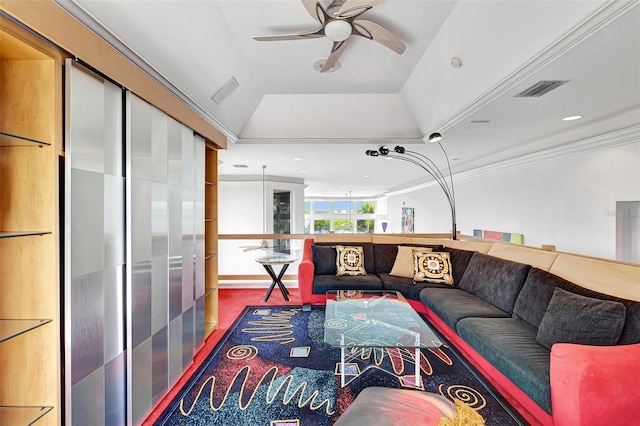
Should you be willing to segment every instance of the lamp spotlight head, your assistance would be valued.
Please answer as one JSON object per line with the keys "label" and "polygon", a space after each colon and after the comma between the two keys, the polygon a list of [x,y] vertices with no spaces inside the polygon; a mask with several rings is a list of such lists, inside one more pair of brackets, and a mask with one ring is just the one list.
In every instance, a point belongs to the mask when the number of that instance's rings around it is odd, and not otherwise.
{"label": "lamp spotlight head", "polygon": [[405,148],[401,146],[396,146],[394,149],[395,152],[398,153],[402,154],[405,153]]}
{"label": "lamp spotlight head", "polygon": [[389,154],[389,148],[385,146],[381,146],[379,149],[379,154],[384,156]]}
{"label": "lamp spotlight head", "polygon": [[429,142],[433,143],[438,142],[442,139],[442,135],[441,134],[436,132],[437,133],[432,133],[429,137]]}
{"label": "lamp spotlight head", "polygon": [[366,155],[371,156],[377,156],[379,155],[377,151],[373,150],[367,150],[365,153]]}

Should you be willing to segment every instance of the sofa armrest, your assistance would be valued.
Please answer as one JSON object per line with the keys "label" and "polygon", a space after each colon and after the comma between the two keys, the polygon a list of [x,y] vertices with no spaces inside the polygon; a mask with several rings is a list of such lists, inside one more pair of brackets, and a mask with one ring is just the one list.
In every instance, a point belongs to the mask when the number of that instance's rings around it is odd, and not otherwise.
{"label": "sofa armrest", "polygon": [[312,293],[313,281],[315,273],[315,267],[312,258],[311,246],[315,240],[311,239],[305,239],[303,246],[303,255],[298,267],[298,285],[301,301],[304,304],[311,304],[312,300]]}
{"label": "sofa armrest", "polygon": [[560,343],[552,346],[550,364],[551,397],[554,426],[575,425],[593,425],[632,424],[637,421],[637,408],[640,404],[640,388],[637,383],[640,378],[640,344],[608,346],[594,346]]}

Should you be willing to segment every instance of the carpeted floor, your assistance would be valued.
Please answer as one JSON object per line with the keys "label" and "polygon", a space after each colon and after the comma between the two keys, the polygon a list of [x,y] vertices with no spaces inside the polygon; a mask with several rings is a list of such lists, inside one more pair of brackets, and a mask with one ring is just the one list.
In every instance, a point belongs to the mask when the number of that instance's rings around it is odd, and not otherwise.
{"label": "carpeted floor", "polygon": [[[315,307],[308,313],[295,306],[255,306],[246,308],[197,371],[168,405],[155,423],[159,425],[209,425],[214,424],[237,425],[330,425],[338,418],[364,388],[375,386],[402,388],[404,382],[403,377],[410,374],[414,367],[408,363],[398,363],[393,350],[364,351],[351,367],[364,370],[372,358],[395,373],[390,374],[371,367],[343,389],[339,387],[340,379],[336,372],[339,366],[340,350],[326,345],[323,341],[324,307]],[[487,425],[521,425],[527,423],[443,340],[444,345],[440,349],[422,350],[422,390],[438,394],[450,399],[459,399],[475,409],[485,420]]]}

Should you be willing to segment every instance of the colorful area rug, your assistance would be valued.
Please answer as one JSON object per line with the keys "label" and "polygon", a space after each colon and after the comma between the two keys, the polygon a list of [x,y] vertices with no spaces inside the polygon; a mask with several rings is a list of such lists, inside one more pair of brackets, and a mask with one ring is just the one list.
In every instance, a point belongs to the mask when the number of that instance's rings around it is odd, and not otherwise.
{"label": "colorful area rug", "polygon": [[[396,348],[364,351],[353,367],[367,370],[345,387],[340,388],[340,349],[324,344],[324,307],[313,307],[311,311],[304,311],[299,307],[247,307],[197,371],[160,416],[156,425],[267,425],[271,426],[330,425],[334,423],[363,389],[374,386],[396,388],[405,388],[406,378],[414,369],[414,365],[404,362],[387,369],[397,374],[390,374],[375,368],[365,368],[372,363],[394,363]],[[487,425],[525,425],[526,421],[442,338],[443,344],[439,349],[422,349],[422,390],[440,395],[452,401],[456,399],[475,409],[484,419]]]}

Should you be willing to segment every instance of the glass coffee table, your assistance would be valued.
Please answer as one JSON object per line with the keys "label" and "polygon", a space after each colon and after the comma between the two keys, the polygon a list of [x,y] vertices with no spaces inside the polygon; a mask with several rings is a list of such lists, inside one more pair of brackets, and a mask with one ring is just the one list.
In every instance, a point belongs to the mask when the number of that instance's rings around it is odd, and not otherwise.
{"label": "glass coffee table", "polygon": [[[420,365],[422,348],[436,348],[442,345],[437,336],[399,292],[391,291],[360,291],[338,290],[326,292],[325,327],[324,339],[325,343],[341,349],[341,360],[337,369],[341,377],[341,387],[345,386],[370,368],[376,368],[400,378],[406,386],[421,387]],[[414,365],[413,375],[398,376],[403,370],[407,362]],[[401,357],[403,367],[400,371],[397,365]],[[397,363],[393,367],[392,357]]]}

